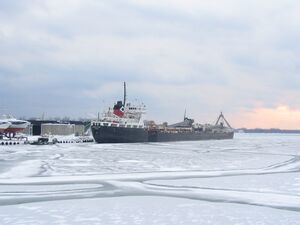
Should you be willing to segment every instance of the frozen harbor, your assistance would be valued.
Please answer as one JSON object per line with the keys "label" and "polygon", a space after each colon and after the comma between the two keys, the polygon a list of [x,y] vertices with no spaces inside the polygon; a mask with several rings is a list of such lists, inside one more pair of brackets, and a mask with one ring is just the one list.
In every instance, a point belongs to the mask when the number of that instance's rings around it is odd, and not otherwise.
{"label": "frozen harbor", "polygon": [[137,224],[223,224],[268,224],[272,225],[277,224],[291,225],[300,223],[300,135],[272,134],[237,134],[233,140],[137,144],[102,144],[86,143],[60,144],[48,146],[32,146],[28,145],[12,146],[0,146],[0,224],[126,224],[130,225]]}

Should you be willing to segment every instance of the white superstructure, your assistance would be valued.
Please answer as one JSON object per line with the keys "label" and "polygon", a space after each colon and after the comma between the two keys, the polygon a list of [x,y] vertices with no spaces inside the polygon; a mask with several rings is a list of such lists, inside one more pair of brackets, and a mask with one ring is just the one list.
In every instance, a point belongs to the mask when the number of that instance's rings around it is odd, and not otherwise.
{"label": "white superstructure", "polygon": [[143,114],[147,113],[146,112],[146,107],[143,103],[141,104],[136,104],[126,103],[126,85],[124,82],[124,101],[119,101],[115,104],[113,108],[110,107],[108,110],[103,113],[102,117],[97,120],[92,121],[92,125],[105,126],[125,127],[130,128],[144,128],[144,124],[142,118]]}

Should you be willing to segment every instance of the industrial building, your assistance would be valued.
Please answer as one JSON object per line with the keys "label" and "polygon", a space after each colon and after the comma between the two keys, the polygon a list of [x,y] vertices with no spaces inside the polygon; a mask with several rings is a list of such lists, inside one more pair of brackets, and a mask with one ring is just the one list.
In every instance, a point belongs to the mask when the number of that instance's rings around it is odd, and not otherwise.
{"label": "industrial building", "polygon": [[73,134],[77,136],[81,136],[85,134],[89,128],[90,126],[90,122],[88,121],[66,121],[46,120],[28,120],[31,124],[26,130],[24,133],[35,136],[44,135],[71,135]]}

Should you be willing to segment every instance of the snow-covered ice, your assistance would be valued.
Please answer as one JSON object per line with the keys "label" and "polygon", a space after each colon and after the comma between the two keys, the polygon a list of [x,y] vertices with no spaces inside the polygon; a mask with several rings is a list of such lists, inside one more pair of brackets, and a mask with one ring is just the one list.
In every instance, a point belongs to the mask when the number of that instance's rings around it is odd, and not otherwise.
{"label": "snow-covered ice", "polygon": [[242,224],[282,224],[287,225],[300,224],[300,135],[284,134],[236,134],[235,139],[231,140],[163,143],[129,144],[96,144],[92,143],[62,144],[47,146],[0,146],[0,224],[126,224],[130,225],[139,224]]}

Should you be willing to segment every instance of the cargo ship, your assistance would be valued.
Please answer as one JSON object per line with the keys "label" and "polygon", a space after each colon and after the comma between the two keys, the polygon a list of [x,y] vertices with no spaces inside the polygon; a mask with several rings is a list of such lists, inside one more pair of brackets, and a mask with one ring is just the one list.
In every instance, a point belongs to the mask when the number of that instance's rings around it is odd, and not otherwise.
{"label": "cargo ship", "polygon": [[188,118],[185,112],[183,121],[175,124],[169,125],[166,123],[160,125],[155,123],[154,121],[143,121],[142,118],[146,111],[146,106],[143,104],[138,104],[136,105],[126,101],[126,84],[124,81],[124,96],[123,101],[118,101],[104,113],[102,117],[92,121],[91,126],[92,133],[94,138],[97,143],[125,143],[148,142],[159,142],[182,141],[211,140],[228,139],[232,139],[234,135],[234,131],[222,113],[219,116],[215,124],[201,124],[195,123],[193,119]]}

